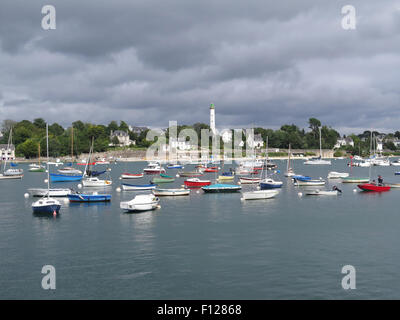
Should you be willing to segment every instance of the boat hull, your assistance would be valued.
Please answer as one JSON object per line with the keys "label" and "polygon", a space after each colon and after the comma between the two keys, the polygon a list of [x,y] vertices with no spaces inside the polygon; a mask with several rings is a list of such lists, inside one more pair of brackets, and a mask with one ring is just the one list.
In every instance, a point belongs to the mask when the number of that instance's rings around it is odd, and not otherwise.
{"label": "boat hull", "polygon": [[274,197],[280,192],[277,190],[258,190],[256,191],[244,192],[243,191],[241,200],[254,200],[269,199]]}
{"label": "boat hull", "polygon": [[260,182],[260,186],[261,190],[273,189],[277,189],[282,187],[283,184],[281,183],[264,183]]}
{"label": "boat hull", "polygon": [[134,174],[126,173],[122,173],[121,178],[124,179],[138,179],[143,177],[145,175],[143,174]]}
{"label": "boat hull", "polygon": [[105,195],[99,195],[101,194],[96,195],[78,194],[72,194],[68,195],[69,202],[106,202],[111,201],[111,195],[103,194]]}
{"label": "boat hull", "polygon": [[186,196],[190,194],[190,190],[184,189],[155,189],[152,191],[154,195],[159,196]]}
{"label": "boat hull", "polygon": [[122,190],[128,191],[143,190],[149,190],[157,188],[155,187],[157,186],[153,184],[145,185],[136,185],[126,184],[122,184]]}
{"label": "boat hull", "polygon": [[170,183],[175,181],[175,179],[173,178],[153,178],[152,181],[152,183],[156,184],[157,183]]}
{"label": "boat hull", "polygon": [[[69,195],[72,191],[69,189],[50,189],[49,192],[49,196],[52,197],[65,197]],[[40,188],[30,188],[32,189],[28,189],[28,193],[33,197],[42,197],[47,196],[48,192],[48,189]]]}
{"label": "boat hull", "polygon": [[241,190],[241,186],[235,185],[216,184],[215,185],[211,185],[203,187],[202,188],[203,191],[207,193],[231,193],[238,192]]}
{"label": "boat hull", "polygon": [[211,181],[207,180],[195,181],[191,181],[187,180],[183,182],[186,187],[193,188],[198,188],[211,185]]}
{"label": "boat hull", "polygon": [[358,187],[359,188],[364,191],[369,192],[385,192],[390,190],[391,188],[390,186],[384,185],[386,186],[381,186],[369,183],[364,183],[366,184],[359,184]]}
{"label": "boat hull", "polygon": [[82,179],[82,175],[70,175],[56,174],[50,173],[50,181],[53,182],[68,182],[81,181]]}

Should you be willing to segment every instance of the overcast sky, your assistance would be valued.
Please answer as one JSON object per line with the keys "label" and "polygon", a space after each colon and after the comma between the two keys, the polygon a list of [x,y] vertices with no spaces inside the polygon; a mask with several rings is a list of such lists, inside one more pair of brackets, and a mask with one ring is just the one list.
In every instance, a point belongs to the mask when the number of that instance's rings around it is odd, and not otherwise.
{"label": "overcast sky", "polygon": [[[181,125],[209,121],[209,103],[215,103],[217,127],[246,127],[259,126],[276,128],[285,123],[305,127],[309,117],[314,117],[346,134],[372,128],[383,131],[399,130],[400,78],[400,1],[354,0],[341,1],[329,0],[140,0],[86,1],[64,0],[0,0],[0,119],[31,120],[38,117],[67,126],[76,120],[108,124],[112,120],[123,120],[132,125],[146,125],[154,127],[168,127],[168,120],[177,120]],[[357,22],[356,30],[344,30],[341,24],[342,16],[341,7],[350,3],[356,8]],[[42,30],[42,5],[51,4],[56,8],[57,30]]]}

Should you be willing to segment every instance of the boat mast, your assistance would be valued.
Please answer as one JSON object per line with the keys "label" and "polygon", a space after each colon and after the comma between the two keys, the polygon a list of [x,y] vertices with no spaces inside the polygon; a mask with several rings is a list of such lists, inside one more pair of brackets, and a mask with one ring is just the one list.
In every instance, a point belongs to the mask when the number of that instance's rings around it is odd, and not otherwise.
{"label": "boat mast", "polygon": [[40,155],[40,141],[38,144],[38,151],[39,163],[39,167],[41,162]]}
{"label": "boat mast", "polygon": [[8,142],[5,158],[3,172],[5,172],[6,168],[6,166],[8,158],[8,150],[10,150],[12,139],[12,127],[11,127],[9,136],[8,141]]}
{"label": "boat mast", "polygon": [[322,159],[322,141],[321,134],[322,136],[321,131],[321,127],[319,127],[320,139],[320,159]]}
{"label": "boat mast", "polygon": [[74,129],[72,125],[71,130],[71,160],[72,158],[71,162],[73,162],[73,142],[74,144],[73,137],[74,137],[73,134],[73,129]]}
{"label": "boat mast", "polygon": [[287,169],[287,173],[289,171],[290,167],[290,160],[291,146],[289,142],[288,158]]}
{"label": "boat mast", "polygon": [[49,198],[50,191],[49,193],[50,187],[50,183],[49,166],[49,146],[48,129],[48,123],[46,123],[46,136],[47,154],[47,190],[48,188],[47,197],[49,200],[50,196]]}

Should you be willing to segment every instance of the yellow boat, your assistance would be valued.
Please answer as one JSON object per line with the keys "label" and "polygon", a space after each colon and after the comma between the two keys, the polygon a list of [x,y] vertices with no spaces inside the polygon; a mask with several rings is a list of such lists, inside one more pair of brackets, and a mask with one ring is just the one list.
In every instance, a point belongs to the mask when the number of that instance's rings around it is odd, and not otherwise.
{"label": "yellow boat", "polygon": [[234,180],[234,176],[233,175],[231,176],[221,176],[221,174],[218,178],[219,181],[223,181]]}

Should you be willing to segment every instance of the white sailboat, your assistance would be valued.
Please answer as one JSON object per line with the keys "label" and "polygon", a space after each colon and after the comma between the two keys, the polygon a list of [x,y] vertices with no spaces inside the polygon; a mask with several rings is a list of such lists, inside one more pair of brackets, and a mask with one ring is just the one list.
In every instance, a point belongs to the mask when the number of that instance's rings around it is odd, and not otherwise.
{"label": "white sailboat", "polygon": [[48,144],[49,146],[48,139],[48,124],[46,124],[46,128],[47,150],[47,196],[37,201],[32,204],[32,208],[34,213],[38,213],[51,214],[55,215],[58,214],[61,207],[61,204],[57,200],[50,197],[50,185],[49,164],[49,149]]}
{"label": "white sailboat", "polygon": [[319,157],[315,158],[313,158],[304,162],[304,165],[331,165],[331,161],[329,160],[323,160],[322,157],[322,141],[321,126],[319,129],[320,147],[320,153]]}
{"label": "white sailboat", "polygon": [[[259,185],[260,183],[261,190],[257,190],[245,192],[242,192],[242,196],[241,200],[256,200],[267,199],[275,197],[279,192],[276,188],[280,188],[281,187],[283,183],[280,181],[275,181],[271,178],[269,178],[266,174],[265,179],[261,180],[262,172],[261,172],[260,176],[260,180]],[[268,138],[267,136],[266,151],[266,163],[268,163]],[[267,168],[265,168],[266,173],[267,172]],[[264,169],[261,170],[263,171]]]}
{"label": "white sailboat", "polygon": [[[3,173],[0,174],[0,179],[22,179],[23,175],[23,170],[21,169],[16,169],[10,168],[6,170],[6,169],[8,158],[7,154],[4,161]],[[7,146],[7,150],[9,150],[12,144],[12,129],[11,127]]]}
{"label": "white sailboat", "polygon": [[287,165],[287,169],[284,175],[287,177],[291,177],[295,175],[294,171],[291,166],[291,146],[289,143],[288,160]]}
{"label": "white sailboat", "polygon": [[91,155],[93,151],[93,146],[94,140],[92,137],[92,142],[87,161],[85,167],[84,174],[83,172],[82,185],[85,187],[105,187],[110,186],[112,185],[112,181],[111,179],[105,180],[100,179],[96,177],[92,177],[87,174],[88,170],[87,170],[91,159]]}

